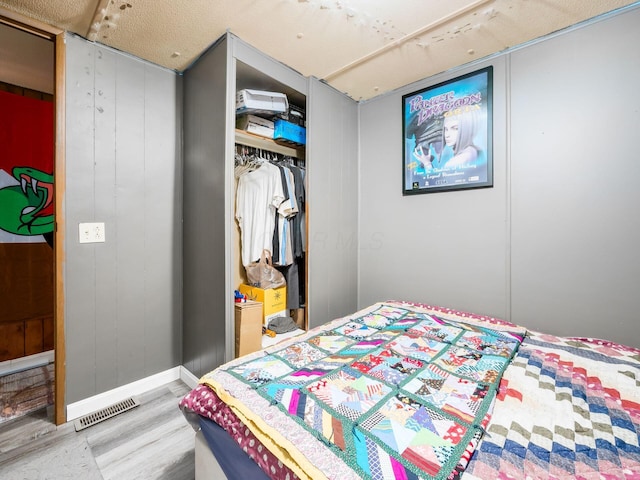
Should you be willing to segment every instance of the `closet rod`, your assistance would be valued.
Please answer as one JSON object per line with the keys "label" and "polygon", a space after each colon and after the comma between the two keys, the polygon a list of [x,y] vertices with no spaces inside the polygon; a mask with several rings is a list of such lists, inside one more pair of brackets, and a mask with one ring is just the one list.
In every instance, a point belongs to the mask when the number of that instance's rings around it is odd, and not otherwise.
{"label": "closet rod", "polygon": [[305,157],[303,148],[297,148],[277,143],[273,140],[248,133],[242,130],[235,129],[235,143],[237,144],[260,149],[304,160]]}

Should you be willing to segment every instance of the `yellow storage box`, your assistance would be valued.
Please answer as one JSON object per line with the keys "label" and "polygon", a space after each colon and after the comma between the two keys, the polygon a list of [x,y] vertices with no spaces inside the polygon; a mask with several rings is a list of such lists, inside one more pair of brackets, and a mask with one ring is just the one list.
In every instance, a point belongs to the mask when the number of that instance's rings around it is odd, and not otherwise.
{"label": "yellow storage box", "polygon": [[282,316],[288,316],[286,304],[286,286],[281,287],[274,289],[263,289],[249,285],[243,284],[239,286],[239,290],[242,294],[246,295],[248,300],[251,300],[261,302],[263,306],[263,320],[265,327],[271,319]]}

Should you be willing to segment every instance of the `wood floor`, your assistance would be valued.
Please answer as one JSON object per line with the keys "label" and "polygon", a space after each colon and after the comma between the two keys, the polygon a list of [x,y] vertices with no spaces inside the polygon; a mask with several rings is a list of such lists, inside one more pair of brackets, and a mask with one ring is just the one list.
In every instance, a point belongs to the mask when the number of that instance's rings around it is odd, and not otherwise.
{"label": "wood floor", "polygon": [[[178,402],[190,389],[187,385],[178,380],[138,397],[140,406],[76,433],[72,422],[56,427],[52,422],[53,408],[36,412],[25,417],[8,422],[0,426],[0,478],[10,478],[12,465],[18,460],[22,462],[40,458],[56,444],[71,440],[86,442],[103,479],[107,480],[150,479],[192,480],[195,476],[194,449],[195,432],[178,409]],[[48,461],[46,475],[34,473],[33,479],[48,478],[67,478],[62,474],[63,464],[58,465],[55,459]]]}

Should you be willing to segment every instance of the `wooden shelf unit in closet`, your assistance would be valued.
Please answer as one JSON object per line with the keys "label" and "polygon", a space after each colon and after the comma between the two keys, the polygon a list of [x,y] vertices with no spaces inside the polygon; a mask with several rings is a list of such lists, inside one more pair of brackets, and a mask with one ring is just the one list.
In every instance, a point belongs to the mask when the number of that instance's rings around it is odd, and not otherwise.
{"label": "wooden shelf unit in closet", "polygon": [[304,160],[305,156],[304,146],[296,148],[292,146],[279,143],[274,140],[256,135],[236,128],[235,133],[235,141],[236,145],[242,145],[265,150],[271,152]]}

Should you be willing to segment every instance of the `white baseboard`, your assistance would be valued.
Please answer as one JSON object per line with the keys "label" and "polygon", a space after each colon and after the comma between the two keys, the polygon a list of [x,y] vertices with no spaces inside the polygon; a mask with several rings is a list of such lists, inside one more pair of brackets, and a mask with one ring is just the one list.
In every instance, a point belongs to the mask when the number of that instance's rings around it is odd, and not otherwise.
{"label": "white baseboard", "polygon": [[183,366],[180,366],[180,379],[188,386],[193,389],[197,386],[199,379]]}
{"label": "white baseboard", "polygon": [[47,365],[54,362],[54,350],[40,353],[7,361],[0,362],[0,376],[2,376],[41,366]]}
{"label": "white baseboard", "polygon": [[182,378],[182,370],[186,370],[181,365],[168,370],[116,388],[74,403],[67,405],[67,421],[71,421],[109,406],[135,395],[139,395],[158,387]]}

